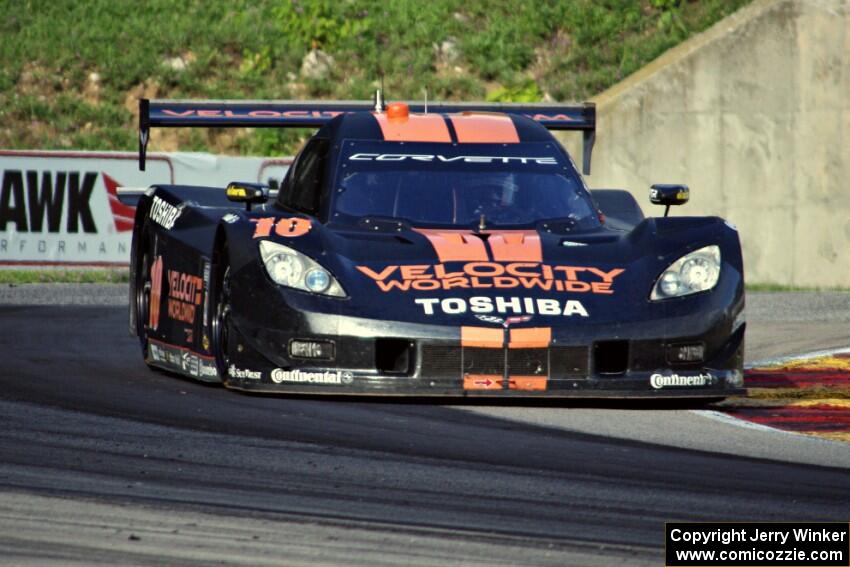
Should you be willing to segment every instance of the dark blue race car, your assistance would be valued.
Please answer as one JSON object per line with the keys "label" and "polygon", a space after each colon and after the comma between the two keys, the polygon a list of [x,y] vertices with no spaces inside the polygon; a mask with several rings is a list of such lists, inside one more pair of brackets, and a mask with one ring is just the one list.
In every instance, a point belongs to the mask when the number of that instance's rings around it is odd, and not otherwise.
{"label": "dark blue race car", "polygon": [[150,127],[188,126],[319,127],[293,162],[279,188],[237,180],[223,188],[157,185],[143,191],[120,190],[122,200],[137,205],[132,253],[130,329],[150,366],[250,391],[335,394],[671,397],[719,398],[742,392],[744,282],[740,243],[736,229],[718,217],[667,217],[667,208],[688,201],[687,186],[654,185],[650,200],[666,207],[663,217],[645,218],[629,192],[617,190],[588,190],[572,159],[548,129],[578,130],[585,134],[584,170],[588,171],[595,130],[594,106],[382,104],[378,96],[376,104],[345,103],[141,101],[140,158],[143,166]]}

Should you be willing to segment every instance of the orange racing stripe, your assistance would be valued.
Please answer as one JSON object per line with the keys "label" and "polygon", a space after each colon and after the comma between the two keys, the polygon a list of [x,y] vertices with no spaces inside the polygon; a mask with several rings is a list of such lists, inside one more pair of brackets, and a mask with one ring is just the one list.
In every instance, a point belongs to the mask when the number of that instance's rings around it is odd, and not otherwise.
{"label": "orange racing stripe", "polygon": [[510,117],[498,114],[468,113],[450,116],[459,143],[516,143],[520,141],[516,128]]}
{"label": "orange racing stripe", "polygon": [[434,248],[441,262],[458,261],[489,261],[488,255],[484,242],[472,233],[468,231],[457,231],[433,229],[413,229],[417,232],[425,236]]}
{"label": "orange racing stripe", "polygon": [[[458,261],[488,261],[487,247],[481,237],[468,230],[451,230],[414,228],[414,230],[428,238],[438,255],[441,262]],[[485,230],[480,233],[487,236],[487,242],[492,252],[493,261],[501,262],[542,262],[542,247],[539,234],[532,230]]]}
{"label": "orange racing stripe", "polygon": [[372,113],[381,128],[385,141],[443,142],[450,143],[451,137],[445,121],[442,116],[437,114],[417,115],[409,115],[405,117],[389,118],[385,113]]}
{"label": "orange racing stripe", "polygon": [[489,234],[488,243],[492,251],[494,260],[508,262],[542,262],[542,248],[539,234],[532,230],[515,230],[513,231],[483,231]]}

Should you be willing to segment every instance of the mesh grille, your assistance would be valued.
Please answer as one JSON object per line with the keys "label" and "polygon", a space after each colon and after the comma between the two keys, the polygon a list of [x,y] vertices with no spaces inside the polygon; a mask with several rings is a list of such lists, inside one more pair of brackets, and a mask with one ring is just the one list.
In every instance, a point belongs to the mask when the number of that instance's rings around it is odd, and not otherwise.
{"label": "mesh grille", "polygon": [[551,347],[550,352],[551,374],[552,378],[586,378],[588,374],[588,347]]}
{"label": "mesh grille", "polygon": [[549,353],[547,348],[528,348],[526,349],[508,349],[508,366],[510,375],[539,376],[548,376],[549,370]]}
{"label": "mesh grille", "polygon": [[458,379],[461,375],[461,348],[456,346],[426,345],[422,347],[422,375],[426,377],[443,378],[453,378]]}
{"label": "mesh grille", "polygon": [[550,376],[554,379],[585,379],[588,374],[588,347],[564,347],[517,349],[497,349],[434,345],[424,345],[421,350],[422,355],[421,372],[424,377],[460,379],[463,374],[504,375],[505,365],[505,354],[507,350],[509,375]]}
{"label": "mesh grille", "polygon": [[464,373],[470,374],[497,375],[503,375],[505,366],[505,349],[476,348],[465,348],[463,351],[463,367]]}

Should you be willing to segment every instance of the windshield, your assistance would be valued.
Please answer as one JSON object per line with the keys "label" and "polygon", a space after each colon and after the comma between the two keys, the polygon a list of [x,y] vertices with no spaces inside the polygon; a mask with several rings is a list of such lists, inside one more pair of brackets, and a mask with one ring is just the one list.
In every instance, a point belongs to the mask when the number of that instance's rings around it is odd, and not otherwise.
{"label": "windshield", "polygon": [[486,226],[527,225],[547,219],[570,219],[577,228],[597,226],[599,222],[589,197],[571,163],[550,143],[496,144],[464,144],[460,145],[362,141],[344,141],[337,179],[334,221],[353,223],[364,217],[382,217],[406,220],[417,226],[467,226],[480,223],[483,214]]}

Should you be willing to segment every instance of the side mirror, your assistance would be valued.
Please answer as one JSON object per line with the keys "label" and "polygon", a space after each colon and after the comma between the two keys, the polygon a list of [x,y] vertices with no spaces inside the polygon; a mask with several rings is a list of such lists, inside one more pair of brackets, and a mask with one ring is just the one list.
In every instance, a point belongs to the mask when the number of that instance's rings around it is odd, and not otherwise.
{"label": "side mirror", "polygon": [[653,204],[666,206],[664,216],[668,216],[670,206],[679,205],[683,205],[689,201],[689,189],[686,185],[676,184],[655,184],[651,186],[650,195],[650,200]]}
{"label": "side mirror", "polygon": [[255,203],[265,203],[269,197],[269,187],[265,185],[255,183],[231,182],[226,189],[226,195],[229,200],[234,202],[245,203],[247,212],[251,210],[251,205]]}

